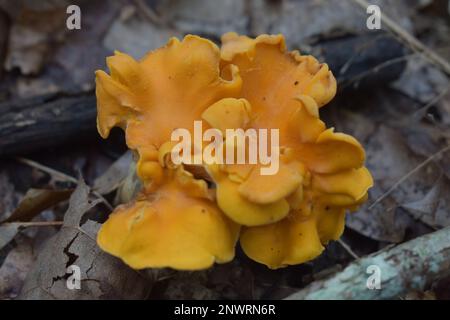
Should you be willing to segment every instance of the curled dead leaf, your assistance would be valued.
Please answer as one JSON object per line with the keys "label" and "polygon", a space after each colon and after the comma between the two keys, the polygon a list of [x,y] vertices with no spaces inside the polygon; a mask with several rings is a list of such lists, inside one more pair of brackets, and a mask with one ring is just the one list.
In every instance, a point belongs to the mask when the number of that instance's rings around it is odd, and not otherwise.
{"label": "curled dead leaf", "polygon": [[[20,295],[19,299],[142,299],[146,297],[151,286],[151,282],[143,275],[131,269],[118,259],[106,254],[98,248],[95,240],[97,232],[100,226],[96,221],[88,220],[82,224],[82,218],[88,211],[96,206],[101,200],[90,200],[90,189],[81,179],[69,202],[69,208],[65,214],[63,226],[59,232],[47,241],[39,254],[36,262],[27,277]],[[67,268],[72,265],[76,265],[80,271],[80,290],[72,290],[68,288],[67,283],[71,274]]]}

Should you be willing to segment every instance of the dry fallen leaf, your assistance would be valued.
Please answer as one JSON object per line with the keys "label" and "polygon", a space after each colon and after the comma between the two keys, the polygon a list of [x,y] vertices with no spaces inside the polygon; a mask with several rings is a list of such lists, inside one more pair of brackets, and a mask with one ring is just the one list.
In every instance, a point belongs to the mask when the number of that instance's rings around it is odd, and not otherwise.
{"label": "dry fallen leaf", "polygon": [[181,36],[182,34],[175,30],[171,30],[159,27],[152,24],[144,19],[136,15],[134,7],[130,6],[125,6],[122,10],[120,16],[112,25],[105,36],[103,43],[104,46],[112,51],[116,50],[127,53],[137,59],[142,58],[150,50],[155,49],[165,44],[168,38],[172,36]]}
{"label": "dry fallen leaf", "polygon": [[[387,196],[383,195],[401,179],[412,172],[424,159],[415,155],[409,150],[403,138],[394,129],[381,125],[366,143],[367,164],[375,179],[375,184],[369,195],[369,202],[356,213],[348,216],[347,226],[375,240],[398,243],[404,240],[406,229],[413,227],[414,221],[406,215],[404,211],[397,209],[404,203],[412,202],[423,198],[439,174],[439,170],[431,163],[412,175],[392,190]],[[380,197],[384,197],[382,201],[375,203]],[[448,218],[450,224],[450,214]]]}
{"label": "dry fallen leaf", "polygon": [[[450,191],[450,182],[445,175],[441,180],[441,195],[436,203],[436,210],[428,210],[427,214],[420,216],[406,209],[403,205],[423,200],[436,183],[438,177],[442,175],[442,164],[448,156],[442,155],[440,162],[439,157],[416,170],[427,158],[443,147],[441,140],[436,134],[436,130],[421,130],[421,138],[417,139],[418,124],[413,125],[406,121],[405,114],[407,108],[414,108],[414,104],[408,106],[409,99],[392,97],[392,91],[382,91],[374,94],[373,101],[361,103],[357,113],[338,109],[334,109],[338,130],[343,130],[357,137],[366,148],[367,165],[374,177],[375,183],[369,194],[369,202],[354,214],[348,215],[347,220],[347,226],[372,239],[388,242],[400,242],[404,240],[405,236],[418,235],[428,226],[434,228],[450,225],[450,213],[447,209],[450,205],[450,198],[443,196]],[[420,150],[412,147],[426,141],[426,149],[422,146]],[[387,193],[384,198],[369,209],[368,208],[378,199]],[[408,177],[397,186],[398,181],[405,177]],[[419,126],[423,129],[430,127]],[[433,144],[428,143],[433,140]]]}
{"label": "dry fallen leaf", "polygon": [[[256,34],[267,33],[283,33],[288,41],[288,45],[305,45],[318,38],[322,38],[337,33],[343,34],[347,33],[354,34],[359,34],[367,32],[366,21],[367,17],[361,9],[350,1],[333,0],[301,1],[288,0],[282,1],[266,1],[259,0],[250,2],[248,11],[251,15],[251,28],[250,33]],[[383,12],[393,18],[403,27],[412,31],[412,24],[408,14],[411,9],[405,1],[391,0],[383,0]]]}
{"label": "dry fallen leaf", "polygon": [[180,0],[174,0],[170,1],[156,1],[155,10],[160,18],[163,22],[168,21],[178,30],[185,34],[198,34],[215,37],[218,40],[222,34],[231,30],[243,34],[248,34],[249,19],[248,10],[246,1],[237,0],[219,1],[214,1],[192,0],[188,1]]}
{"label": "dry fallen leaf", "polygon": [[9,37],[8,50],[5,64],[5,68],[9,71],[17,67],[25,75],[36,74],[41,70],[48,55],[51,42],[57,40],[59,34],[64,33],[67,29],[60,27],[65,25],[66,14],[64,6],[47,11],[35,11],[23,8],[20,12],[20,14],[12,24]]}
{"label": "dry fallen leaf", "polygon": [[15,0],[14,2],[7,0],[0,0],[0,8],[6,11],[13,16],[19,15],[22,9],[27,9],[39,12],[53,10],[59,8],[67,7],[71,2],[68,0],[43,0],[39,1],[31,0]]}
{"label": "dry fallen leaf", "polygon": [[2,170],[0,173],[0,221],[5,220],[10,212],[16,207],[18,202],[21,195],[15,190],[15,187],[10,180],[8,174],[6,170]]}
{"label": "dry fallen leaf", "polygon": [[135,163],[133,160],[133,154],[131,151],[127,151],[108,168],[104,173],[94,181],[93,189],[99,193],[105,195],[117,190],[114,201],[116,205],[129,202],[133,199],[141,187],[140,181],[136,175]]}
{"label": "dry fallen leaf", "polygon": [[14,248],[9,252],[0,268],[0,299],[13,299],[19,294],[25,278],[33,262],[34,262],[33,249],[30,239],[22,238]]}
{"label": "dry fallen leaf", "polygon": [[408,61],[407,67],[401,78],[392,84],[392,87],[417,100],[426,103],[433,99],[449,85],[448,79],[444,72],[441,71],[430,64],[420,56],[410,58]]}
{"label": "dry fallen leaf", "polygon": [[68,81],[58,82],[58,79],[51,79],[66,90],[75,90],[76,92],[93,90],[95,86],[92,74],[93,70],[105,67],[105,57],[111,53],[102,45],[102,40],[117,15],[118,9],[122,3],[118,1],[102,1],[82,0],[79,4],[82,13],[81,26],[81,30],[72,31],[66,36],[66,40],[62,45],[55,48],[53,59],[55,64],[61,67],[64,74]]}
{"label": "dry fallen leaf", "polygon": [[[95,240],[100,225],[92,220],[82,223],[83,215],[97,205],[100,200],[90,200],[89,195],[89,187],[81,180],[70,199],[69,206],[64,218],[64,223],[60,231],[46,242],[40,253],[36,262],[27,277],[19,298],[24,299],[142,299],[147,296],[151,283],[141,274],[125,265],[122,261],[105,253],[99,249]],[[67,288],[67,280],[71,274],[67,269],[71,264],[80,267],[81,277],[81,288],[72,290]]]}
{"label": "dry fallen leaf", "polygon": [[19,224],[17,223],[6,223],[8,224],[0,225],[0,249],[1,249],[6,245],[12,240],[13,240],[19,230]]}
{"label": "dry fallen leaf", "polygon": [[93,189],[102,194],[107,194],[117,189],[123,182],[126,178],[129,172],[129,169],[133,161],[133,154],[129,151],[124,154],[118,159],[99,177],[94,181],[93,185]]}
{"label": "dry fallen leaf", "polygon": [[73,190],[68,189],[64,190],[31,189],[29,189],[17,207],[9,217],[0,222],[0,249],[12,241],[18,232],[21,226],[20,222],[29,221],[45,210],[65,200],[69,197]]}
{"label": "dry fallen leaf", "polygon": [[442,178],[441,176],[434,185],[423,198],[412,202],[402,204],[401,206],[405,209],[416,219],[420,220],[433,228],[437,228],[436,217],[435,215],[438,208],[439,203],[441,199],[442,182]]}
{"label": "dry fallen leaf", "polygon": [[70,194],[74,191],[71,189],[56,190],[42,189],[29,189],[21,201],[19,205],[12,213],[9,217],[1,222],[29,221],[41,212],[69,198]]}

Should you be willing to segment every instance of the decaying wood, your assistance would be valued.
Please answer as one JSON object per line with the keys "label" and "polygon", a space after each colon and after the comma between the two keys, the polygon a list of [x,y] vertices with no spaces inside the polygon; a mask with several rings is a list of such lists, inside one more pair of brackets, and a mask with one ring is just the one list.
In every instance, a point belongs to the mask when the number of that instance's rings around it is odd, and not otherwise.
{"label": "decaying wood", "polygon": [[[288,297],[287,299],[362,299],[366,300],[377,299],[393,299],[400,298],[409,292],[414,290],[423,291],[435,281],[450,275],[450,227],[428,234],[394,247],[390,247],[379,252],[360,259],[352,263],[342,271],[327,279],[315,282],[304,289]],[[379,267],[381,284],[380,289],[369,289],[367,285],[370,276],[375,276],[367,272],[369,266]]]}
{"label": "decaying wood", "polygon": [[[408,45],[414,50],[418,52],[423,54],[428,60],[440,68],[448,75],[450,75],[450,63],[419,40],[408,32],[387,15],[383,14],[380,17],[381,21],[395,34],[396,34]],[[357,4],[365,10],[371,5],[367,1],[363,0],[352,0]]]}
{"label": "decaying wood", "polygon": [[[58,145],[65,143],[70,139],[87,137],[91,132],[95,136],[96,118],[95,96],[91,94],[81,94],[81,95],[58,97],[57,95],[38,97],[26,100],[10,101],[0,104],[0,156],[31,152],[40,148]],[[394,59],[403,57],[404,53],[403,47],[393,38],[384,34],[372,35],[349,36],[319,41],[312,49],[312,53],[328,63],[341,85],[353,80],[361,85],[373,85],[384,84],[399,77],[404,67],[404,61],[395,63],[387,68],[375,69],[385,62]]]}
{"label": "decaying wood", "polygon": [[406,50],[402,44],[390,34],[383,32],[372,32],[372,33],[355,36],[350,35],[337,38],[323,39],[314,46],[311,53],[322,61],[327,63],[338,81],[340,90],[353,86],[358,87],[375,87],[398,79],[402,73],[406,65],[407,59]]}
{"label": "decaying wood", "polygon": [[87,136],[91,133],[95,133],[96,123],[95,95],[85,95],[59,97],[55,95],[47,96],[41,96],[25,100],[11,101],[0,104],[0,155],[17,154],[37,150],[43,147],[55,146],[66,142],[72,139],[79,139]]}
{"label": "decaying wood", "polygon": [[[3,66],[4,61],[6,56],[6,52],[9,33],[9,20],[6,14],[1,9],[0,11],[0,66]],[[3,68],[0,68],[0,76],[1,78],[3,72]]]}

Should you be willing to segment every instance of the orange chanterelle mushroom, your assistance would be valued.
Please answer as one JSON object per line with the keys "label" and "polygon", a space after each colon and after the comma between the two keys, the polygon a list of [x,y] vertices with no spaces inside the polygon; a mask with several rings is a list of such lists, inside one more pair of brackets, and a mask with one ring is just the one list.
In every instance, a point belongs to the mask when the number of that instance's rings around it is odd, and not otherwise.
{"label": "orange chanterelle mushroom", "polygon": [[[120,258],[134,269],[168,267],[185,270],[196,270],[231,261],[238,239],[244,252],[252,259],[273,269],[305,262],[318,256],[330,240],[337,240],[343,232],[346,211],[354,210],[366,201],[368,189],[373,185],[372,177],[364,165],[365,155],[362,146],[351,136],[328,129],[319,117],[319,109],[331,100],[336,92],[336,81],[326,64],[319,63],[314,57],[286,51],[283,35],[262,35],[254,39],[228,32],[223,36],[221,49],[208,40],[190,34],[181,41],[173,37],[166,46],[150,53],[139,61],[119,52],[107,59],[110,75],[102,71],[96,73],[96,89],[98,113],[97,124],[101,136],[107,138],[112,127],[119,126],[125,130],[127,144],[138,156],[136,173],[142,183],[142,190],[133,202],[117,207],[98,233],[98,244],[104,250]],[[172,146],[171,134],[177,129],[184,128],[195,135],[194,121],[203,121],[203,129],[213,129],[223,134],[230,129],[277,129],[279,133],[279,167],[273,175],[262,174],[263,163],[175,163],[171,156]],[[230,141],[223,137],[224,150]]]}

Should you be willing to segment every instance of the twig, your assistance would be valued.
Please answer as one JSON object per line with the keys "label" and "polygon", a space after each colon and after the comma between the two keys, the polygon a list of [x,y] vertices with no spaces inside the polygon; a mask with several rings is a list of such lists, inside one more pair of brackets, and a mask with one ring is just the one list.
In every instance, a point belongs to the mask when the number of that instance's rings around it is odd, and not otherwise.
{"label": "twig", "polygon": [[398,63],[402,62],[413,56],[417,55],[417,53],[412,53],[414,54],[410,54],[388,60],[385,61],[377,65],[370,69],[360,73],[348,80],[344,83],[343,88],[345,88],[357,81],[361,80],[373,73],[376,73],[383,69],[395,64]]}
{"label": "twig", "polygon": [[450,150],[450,145],[446,147],[437,152],[428,158],[416,167],[401,178],[390,188],[372,203],[368,208],[368,210],[370,210],[383,200],[391,193],[401,184],[414,174],[417,172],[440,155]]}
{"label": "twig", "polygon": [[32,227],[40,227],[55,226],[59,226],[63,225],[63,221],[37,221],[33,222],[8,222],[1,224],[5,226],[8,225],[16,225],[16,226],[25,228]]}
{"label": "twig", "polygon": [[144,1],[140,0],[134,0],[134,2],[139,11],[143,13],[143,14],[149,21],[150,22],[156,25],[163,25],[163,21]]}
{"label": "twig", "polygon": [[47,173],[64,181],[68,181],[77,184],[78,182],[79,181],[75,178],[66,174],[51,168],[34,161],[26,158],[20,157],[16,157],[16,160],[31,167],[33,167],[39,170]]}
{"label": "twig", "polygon": [[428,109],[429,108],[441,100],[447,93],[450,89],[450,85],[448,85],[444,90],[433,98],[427,103],[422,107],[413,113],[412,116],[413,119],[418,119],[423,117],[423,113],[427,111]]}
{"label": "twig", "polygon": [[[448,75],[450,75],[450,64],[443,58],[425,45],[419,40],[410,34],[393,20],[384,14],[381,15],[381,20],[392,32],[398,36],[415,51],[423,53],[424,57],[444,71]],[[370,4],[365,0],[351,0],[366,10]]]}
{"label": "twig", "polygon": [[374,45],[374,44],[377,40],[382,38],[386,36],[381,34],[381,35],[364,43],[360,46],[358,46],[358,47],[350,57],[343,65],[339,70],[339,74],[341,75],[346,73],[352,64],[355,59],[362,53],[360,52],[366,50],[369,48]]}
{"label": "twig", "polygon": [[[423,291],[435,281],[450,275],[450,227],[428,234],[396,246],[391,246],[383,250],[353,262],[343,270],[324,280],[317,280],[305,288],[287,298],[292,300],[303,299],[354,299],[363,300],[399,298],[412,290]],[[377,278],[380,280],[378,290],[376,286]]]}
{"label": "twig", "polygon": [[351,256],[355,259],[359,259],[360,257],[353,251],[349,245],[345,243],[342,239],[338,239],[337,241]]}
{"label": "twig", "polygon": [[[47,173],[60,179],[64,181],[68,181],[76,184],[79,182],[76,178],[51,168],[29,159],[21,157],[16,157],[16,160],[19,161],[19,162]],[[107,209],[113,210],[113,206],[99,193],[93,189],[92,193],[100,199],[101,199],[104,204],[109,208]]]}
{"label": "twig", "polygon": [[[419,56],[423,56],[423,53],[419,52],[415,52],[387,60],[380,63],[373,67],[358,74],[350,79],[345,81],[341,88],[345,88],[357,81],[361,80],[373,73],[377,73],[377,72],[390,66],[407,60],[414,57]],[[450,49],[447,45],[446,47],[441,47],[434,50],[436,51],[441,51]]]}

